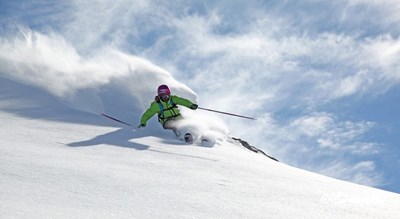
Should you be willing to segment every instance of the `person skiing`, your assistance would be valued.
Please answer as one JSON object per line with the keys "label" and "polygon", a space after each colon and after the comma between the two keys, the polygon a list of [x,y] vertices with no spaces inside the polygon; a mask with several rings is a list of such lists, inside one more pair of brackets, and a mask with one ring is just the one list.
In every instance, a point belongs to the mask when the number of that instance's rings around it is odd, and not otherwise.
{"label": "person skiing", "polygon": [[187,107],[193,110],[197,110],[198,106],[197,104],[191,102],[190,100],[173,95],[171,95],[171,92],[168,86],[163,84],[158,87],[157,92],[158,95],[156,96],[154,101],[150,105],[150,106],[143,114],[141,118],[139,128],[142,128],[146,126],[148,120],[158,113],[158,120],[164,129],[170,129],[178,136],[179,134],[173,124],[173,122],[183,118],[177,105],[181,105]]}

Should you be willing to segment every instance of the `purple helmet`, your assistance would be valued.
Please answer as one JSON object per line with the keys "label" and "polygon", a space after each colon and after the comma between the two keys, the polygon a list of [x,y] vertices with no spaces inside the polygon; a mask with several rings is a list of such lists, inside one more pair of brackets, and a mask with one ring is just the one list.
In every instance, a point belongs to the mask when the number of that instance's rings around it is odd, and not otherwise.
{"label": "purple helmet", "polygon": [[169,96],[171,92],[170,91],[169,87],[166,85],[160,85],[157,90],[158,95],[161,96],[167,95]]}

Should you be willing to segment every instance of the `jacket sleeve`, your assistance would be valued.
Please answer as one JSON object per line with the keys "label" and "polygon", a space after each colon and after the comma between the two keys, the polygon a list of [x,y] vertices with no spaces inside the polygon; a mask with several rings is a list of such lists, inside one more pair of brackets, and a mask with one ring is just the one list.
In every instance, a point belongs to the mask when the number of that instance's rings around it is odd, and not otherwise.
{"label": "jacket sleeve", "polygon": [[190,100],[176,96],[171,96],[172,99],[175,104],[180,105],[187,107],[189,107],[194,104],[190,101]]}
{"label": "jacket sleeve", "polygon": [[146,125],[147,121],[157,113],[160,111],[158,110],[160,110],[157,102],[152,102],[154,103],[151,103],[150,107],[144,112],[141,118],[140,124]]}

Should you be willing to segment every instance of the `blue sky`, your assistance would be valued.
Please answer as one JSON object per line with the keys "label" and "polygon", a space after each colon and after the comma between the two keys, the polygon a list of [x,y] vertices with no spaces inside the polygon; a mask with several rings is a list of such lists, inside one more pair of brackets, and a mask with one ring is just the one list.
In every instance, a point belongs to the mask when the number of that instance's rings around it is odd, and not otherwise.
{"label": "blue sky", "polygon": [[252,122],[234,118],[222,117],[230,129],[232,135],[241,137],[291,165],[345,180],[400,193],[399,171],[400,165],[399,133],[400,121],[400,86],[400,5],[396,0],[280,1],[164,1],[130,0],[98,1],[92,0],[60,1],[43,0],[31,1],[12,1],[0,0],[1,44],[13,37],[16,27],[28,29],[49,39],[50,45],[70,51],[72,59],[88,59],[94,56],[104,61],[101,55],[105,48],[112,48],[122,53],[134,55],[148,61],[171,73],[175,79],[185,84],[197,93],[199,104],[203,106],[257,117],[258,121]]}

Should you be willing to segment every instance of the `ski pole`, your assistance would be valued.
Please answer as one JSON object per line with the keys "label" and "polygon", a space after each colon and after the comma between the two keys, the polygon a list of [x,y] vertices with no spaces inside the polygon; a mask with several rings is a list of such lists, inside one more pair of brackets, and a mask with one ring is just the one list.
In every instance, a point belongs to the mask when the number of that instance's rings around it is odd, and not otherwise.
{"label": "ski pole", "polygon": [[241,115],[231,113],[220,111],[215,110],[201,107],[198,107],[198,109],[209,111],[217,113],[225,114],[227,115],[239,117],[252,120],[256,120],[255,118]]}
{"label": "ski pole", "polygon": [[117,119],[106,114],[102,113],[101,114],[101,115],[110,119],[118,122],[129,126],[133,126],[132,125]]}

